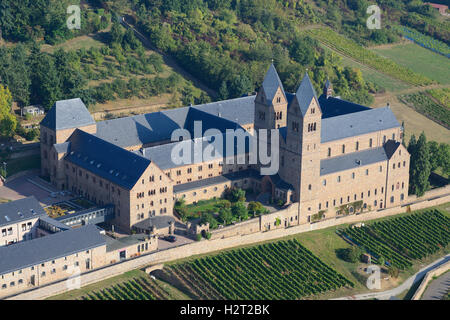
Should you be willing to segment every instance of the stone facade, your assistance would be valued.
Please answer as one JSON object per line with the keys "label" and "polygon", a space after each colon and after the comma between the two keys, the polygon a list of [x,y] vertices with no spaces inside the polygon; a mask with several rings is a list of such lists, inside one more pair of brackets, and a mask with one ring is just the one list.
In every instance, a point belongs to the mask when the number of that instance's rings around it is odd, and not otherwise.
{"label": "stone facade", "polygon": [[[308,76],[304,78],[296,94],[286,94],[275,70],[272,65],[254,101],[254,119],[241,126],[257,135],[259,129],[280,130],[280,148],[278,154],[280,166],[277,177],[259,177],[237,180],[232,184],[245,188],[253,188],[257,193],[268,192],[274,198],[282,199],[286,204],[298,203],[296,217],[299,224],[311,222],[316,219],[318,214],[326,218],[362,208],[387,208],[404,204],[408,188],[409,155],[405,148],[397,143],[402,139],[402,128],[398,123],[392,126],[322,142],[323,111]],[[83,196],[101,205],[115,204],[115,224],[130,232],[134,224],[155,215],[173,214],[173,205],[176,198],[184,197],[188,203],[221,196],[225,187],[233,186],[230,181],[211,184],[206,180],[230,173],[253,169],[259,170],[259,166],[248,164],[249,153],[244,164],[228,164],[225,158],[189,165],[183,165],[162,169],[152,161],[135,185],[127,189],[87,169],[65,160],[68,148],[64,144],[76,128],[92,134],[97,132],[95,124],[59,130],[54,130],[41,124],[41,139],[42,175],[47,176],[58,188],[66,189]],[[395,150],[382,160],[366,163],[322,175],[322,167],[325,160],[359,153],[366,150],[386,148],[388,143],[395,143]],[[165,137],[157,142],[127,145],[120,148],[135,152],[150,145],[161,145],[169,142]],[[332,89],[329,81],[324,90],[327,99],[331,97]],[[193,189],[187,185],[196,181],[205,181],[205,185],[199,184]],[[187,187],[180,191],[174,192],[174,188],[181,185]]]}

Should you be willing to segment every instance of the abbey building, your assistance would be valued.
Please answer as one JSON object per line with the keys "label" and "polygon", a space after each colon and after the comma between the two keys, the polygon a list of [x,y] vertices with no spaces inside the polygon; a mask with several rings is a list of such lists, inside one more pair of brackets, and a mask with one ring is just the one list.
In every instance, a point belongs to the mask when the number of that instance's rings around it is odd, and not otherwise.
{"label": "abbey building", "polygon": [[[330,217],[359,210],[376,210],[400,205],[406,200],[408,187],[409,155],[402,143],[402,128],[389,107],[371,109],[333,96],[332,85],[327,81],[320,96],[316,93],[307,74],[294,94],[285,91],[274,66],[271,65],[257,94],[252,96],[110,120],[95,122],[80,99],[57,101],[41,123],[41,173],[59,188],[83,196],[99,205],[114,205],[114,224],[129,232],[134,229],[142,232],[156,217],[172,215],[176,199],[183,198],[189,203],[221,196],[226,188],[234,186],[252,190],[258,194],[267,193],[274,199],[279,199],[287,205],[298,203],[298,211],[292,219],[296,224],[311,222],[314,215]],[[225,149],[205,161],[181,164],[173,160],[172,151],[180,141],[171,141],[174,130],[183,129],[195,137],[195,122],[202,122],[201,134],[205,136],[213,129],[226,137],[228,130],[242,130],[257,137],[260,129],[277,130],[279,134],[278,173],[264,176],[259,172],[259,165],[237,160],[249,158],[249,150],[236,148],[231,154]],[[201,143],[207,144],[207,136]]]}

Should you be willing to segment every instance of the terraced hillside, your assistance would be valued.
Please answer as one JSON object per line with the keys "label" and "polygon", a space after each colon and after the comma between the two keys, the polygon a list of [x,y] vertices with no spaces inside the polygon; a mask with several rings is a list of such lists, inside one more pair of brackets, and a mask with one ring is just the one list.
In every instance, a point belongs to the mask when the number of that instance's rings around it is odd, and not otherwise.
{"label": "terraced hillside", "polygon": [[401,270],[407,269],[411,267],[414,260],[422,259],[439,251],[448,247],[450,240],[450,219],[438,210],[434,209],[426,212],[403,216],[373,223],[366,226],[354,228],[350,227],[342,231],[342,236],[361,247],[365,251],[373,256],[375,261],[379,260],[381,256],[388,266],[393,266]]}
{"label": "terraced hillside", "polygon": [[309,298],[322,293],[336,290],[343,287],[354,287],[353,283],[331,268],[300,244],[297,239],[285,241],[279,241],[247,248],[234,250],[212,256],[196,259],[192,261],[173,265],[165,269],[168,275],[178,279],[193,295],[200,299],[259,299],[263,300],[270,299],[294,299]]}

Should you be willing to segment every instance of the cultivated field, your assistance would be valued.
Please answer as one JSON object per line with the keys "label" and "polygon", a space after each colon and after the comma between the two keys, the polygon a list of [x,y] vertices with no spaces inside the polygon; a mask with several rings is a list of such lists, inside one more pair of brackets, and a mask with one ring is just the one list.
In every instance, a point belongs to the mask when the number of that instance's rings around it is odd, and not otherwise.
{"label": "cultivated field", "polygon": [[450,219],[439,211],[435,209],[415,214],[394,218],[360,227],[353,228],[349,227],[342,231],[342,236],[361,247],[365,251],[375,257],[374,262],[377,262],[382,256],[385,260],[387,265],[395,267],[401,270],[409,269],[412,265],[412,261],[422,259],[439,251],[446,249],[450,241]]}
{"label": "cultivated field", "polygon": [[337,55],[341,58],[342,64],[344,66],[360,69],[363,75],[365,81],[370,81],[383,88],[387,91],[395,92],[413,87],[411,85],[400,80],[392,77],[381,72],[360,62],[350,58],[331,48],[322,44],[323,48]]}
{"label": "cultivated field", "polygon": [[328,46],[347,56],[388,75],[413,85],[427,85],[432,83],[432,81],[421,73],[416,73],[411,69],[395,62],[359,45],[352,40],[335,32],[329,28],[318,28],[316,29],[310,29],[306,31],[307,34]]}
{"label": "cultivated field", "polygon": [[399,96],[399,99],[403,101],[420,113],[440,124],[450,130],[450,109],[447,107],[435,102],[426,92],[415,92],[417,93],[408,94]]}
{"label": "cultivated field", "polygon": [[188,286],[198,298],[252,299],[296,299],[312,297],[315,295],[345,287],[354,287],[353,283],[327,265],[294,239],[292,240],[274,242],[243,249],[239,249],[212,256],[200,258],[189,262],[172,265],[165,270],[174,277],[178,278]]}
{"label": "cultivated field", "polygon": [[450,59],[422,47],[413,43],[406,44],[402,44],[385,48],[375,48],[371,50],[395,62],[399,65],[406,67],[417,73],[419,73],[442,84],[450,84],[450,79],[449,75],[450,71]]}
{"label": "cultivated field", "polygon": [[190,298],[168,284],[161,281],[151,279],[145,272],[138,270],[133,270],[122,275],[105,280],[99,282],[82,288],[77,290],[73,290],[66,293],[49,298],[51,300],[162,300],[185,299]]}

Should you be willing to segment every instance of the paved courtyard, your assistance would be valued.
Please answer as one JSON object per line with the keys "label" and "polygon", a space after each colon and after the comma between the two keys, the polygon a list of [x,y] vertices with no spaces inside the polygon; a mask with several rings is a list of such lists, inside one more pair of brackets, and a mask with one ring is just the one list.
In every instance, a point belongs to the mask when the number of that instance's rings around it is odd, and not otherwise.
{"label": "paved courtyard", "polygon": [[48,183],[41,179],[35,174],[30,174],[23,176],[19,177],[11,181],[0,187],[0,199],[5,199],[14,201],[20,199],[34,195],[38,201],[44,206],[47,206],[61,201],[70,200],[74,196],[62,196],[58,194],[56,197],[51,197],[50,194],[58,190]]}

